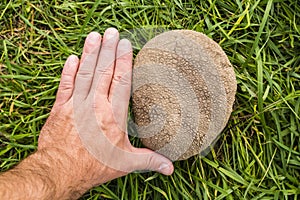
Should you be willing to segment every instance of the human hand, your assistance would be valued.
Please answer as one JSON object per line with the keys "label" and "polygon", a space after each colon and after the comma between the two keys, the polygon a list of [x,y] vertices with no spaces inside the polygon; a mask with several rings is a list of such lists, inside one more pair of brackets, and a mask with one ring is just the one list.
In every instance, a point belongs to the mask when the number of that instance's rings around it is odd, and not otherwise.
{"label": "human hand", "polygon": [[105,33],[102,40],[101,35],[95,32],[90,33],[86,39],[81,60],[73,55],[68,58],[65,64],[56,100],[49,117],[40,134],[38,147],[39,159],[53,171],[49,172],[59,188],[63,190],[67,187],[76,187],[72,189],[80,194],[91,187],[125,175],[136,170],[153,170],[168,175],[172,174],[173,166],[170,160],[148,149],[134,147],[130,144],[126,130],[128,104],[130,96],[132,65],[132,48],[130,42],[124,39],[119,40],[119,34],[116,29],[108,28]]}

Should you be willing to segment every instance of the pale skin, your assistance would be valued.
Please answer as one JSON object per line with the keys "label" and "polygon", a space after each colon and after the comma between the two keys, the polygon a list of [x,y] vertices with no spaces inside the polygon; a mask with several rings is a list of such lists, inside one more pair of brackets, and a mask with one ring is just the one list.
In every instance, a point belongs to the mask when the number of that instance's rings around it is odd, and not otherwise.
{"label": "pale skin", "polygon": [[[113,28],[108,28],[102,37],[99,33],[93,32],[88,35],[84,45],[83,53],[80,60],[77,56],[71,55],[65,63],[55,103],[39,137],[38,150],[12,169],[0,175],[0,199],[76,199],[89,189],[93,187],[125,175],[136,170],[152,170],[167,175],[172,175],[174,168],[171,161],[159,154],[145,148],[136,148],[131,145],[124,127],[126,126],[128,104],[130,96],[132,61],[132,48],[130,42],[125,39],[119,40],[119,32]],[[124,154],[110,159],[117,159],[124,164],[124,170],[120,170],[118,167],[108,166],[91,154],[83,144],[79,136],[74,117],[74,95],[82,96],[86,99],[93,97],[91,101],[84,101],[82,106],[93,108],[103,134],[114,147],[108,152],[114,155],[114,148],[140,156],[130,163]],[[90,112],[83,112],[79,115],[85,119],[89,119]],[[117,96],[118,102],[112,106],[112,96]],[[86,134],[92,133],[99,130],[88,130]],[[100,153],[107,154],[107,150],[103,149]],[[116,89],[120,83],[123,89]],[[113,110],[119,111],[117,117]],[[122,76],[126,81],[121,83]]]}

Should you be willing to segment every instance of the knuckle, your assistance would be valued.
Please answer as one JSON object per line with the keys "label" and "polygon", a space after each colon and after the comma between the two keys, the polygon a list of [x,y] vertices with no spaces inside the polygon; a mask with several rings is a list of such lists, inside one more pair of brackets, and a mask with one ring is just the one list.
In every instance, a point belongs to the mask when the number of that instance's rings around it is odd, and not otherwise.
{"label": "knuckle", "polygon": [[114,42],[112,41],[108,41],[103,43],[103,48],[102,46],[103,50],[101,51],[109,51],[107,52],[111,53],[116,51],[116,46]]}
{"label": "knuckle", "polygon": [[104,48],[103,51],[106,51],[107,55],[108,54],[114,55],[114,53],[116,50],[115,46],[110,44],[106,44],[108,45],[104,45],[103,48]]}
{"label": "knuckle", "polygon": [[73,89],[73,76],[69,75],[66,74],[66,76],[65,74],[61,81],[59,87],[60,90],[69,90]]}
{"label": "knuckle", "polygon": [[98,69],[97,69],[96,73],[100,75],[110,75],[111,76],[113,74],[112,70],[111,70],[107,68],[103,68],[105,69],[101,68],[100,68]]}
{"label": "knuckle", "polygon": [[74,89],[73,88],[73,84],[71,82],[65,81],[67,82],[63,82],[60,86],[59,88],[62,90],[67,91]]}
{"label": "knuckle", "polygon": [[113,74],[113,62],[109,63],[107,63],[103,62],[100,66],[96,68],[96,73],[100,75],[105,75],[112,76]]}
{"label": "knuckle", "polygon": [[78,72],[78,76],[81,78],[88,79],[93,77],[93,72],[91,71],[85,70],[81,70]]}
{"label": "knuckle", "polygon": [[131,82],[130,78],[126,77],[127,76],[116,75],[113,77],[113,81],[117,83],[118,84],[123,85],[127,86],[125,85],[130,85],[131,83]]}
{"label": "knuckle", "polygon": [[154,158],[153,154],[151,154],[147,157],[146,162],[146,169],[150,170],[154,170],[152,168],[153,161],[154,163]]}

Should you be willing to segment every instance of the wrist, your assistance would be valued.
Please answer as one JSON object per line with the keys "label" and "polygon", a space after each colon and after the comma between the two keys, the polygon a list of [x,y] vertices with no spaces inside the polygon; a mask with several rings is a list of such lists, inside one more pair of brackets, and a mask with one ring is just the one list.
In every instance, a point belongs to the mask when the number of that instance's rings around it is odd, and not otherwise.
{"label": "wrist", "polygon": [[[32,158],[36,164],[41,167],[42,173],[51,185],[50,186],[52,189],[51,199],[76,199],[80,197],[90,186],[86,186],[86,183],[81,180],[81,176],[80,170],[78,170],[79,166],[74,165],[72,162],[72,158],[63,151],[59,149],[53,148],[49,148],[45,149],[39,150],[32,156]],[[49,186],[49,184],[46,185]]]}

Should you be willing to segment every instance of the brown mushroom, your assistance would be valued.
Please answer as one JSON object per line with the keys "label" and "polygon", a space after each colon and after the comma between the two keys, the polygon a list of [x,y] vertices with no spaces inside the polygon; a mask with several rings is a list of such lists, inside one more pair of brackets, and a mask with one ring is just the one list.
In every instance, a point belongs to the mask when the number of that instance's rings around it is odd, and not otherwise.
{"label": "brown mushroom", "polygon": [[218,44],[204,34],[188,30],[176,30],[163,33],[150,40],[142,49],[138,54],[135,60],[133,78],[133,90],[132,105],[135,122],[137,126],[139,136],[145,146],[158,152],[173,160],[179,160],[186,159],[192,156],[201,153],[203,156],[219,135],[226,125],[231,113],[237,85],[233,68],[226,55]]}

